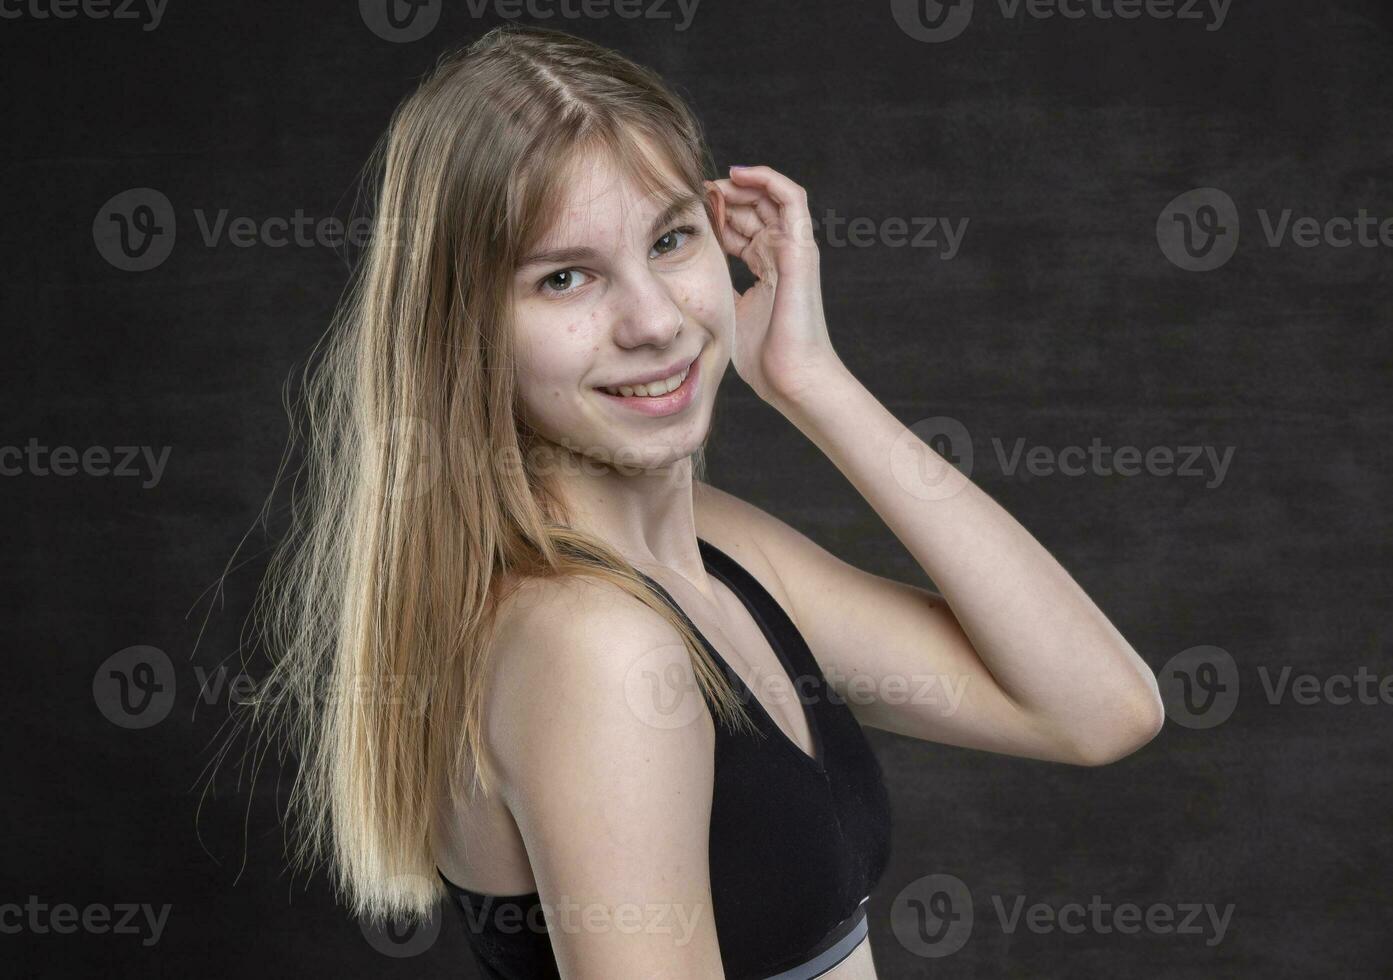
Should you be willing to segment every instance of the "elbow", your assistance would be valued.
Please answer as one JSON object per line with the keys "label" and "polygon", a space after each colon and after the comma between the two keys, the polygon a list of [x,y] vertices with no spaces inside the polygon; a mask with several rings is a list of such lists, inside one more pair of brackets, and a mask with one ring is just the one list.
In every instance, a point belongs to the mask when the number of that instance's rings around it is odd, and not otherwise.
{"label": "elbow", "polygon": [[1089,743],[1078,747],[1077,764],[1088,767],[1109,765],[1131,755],[1153,740],[1164,727],[1165,717],[1164,704],[1157,689],[1153,689],[1130,702],[1108,731],[1107,737],[1090,739]]}

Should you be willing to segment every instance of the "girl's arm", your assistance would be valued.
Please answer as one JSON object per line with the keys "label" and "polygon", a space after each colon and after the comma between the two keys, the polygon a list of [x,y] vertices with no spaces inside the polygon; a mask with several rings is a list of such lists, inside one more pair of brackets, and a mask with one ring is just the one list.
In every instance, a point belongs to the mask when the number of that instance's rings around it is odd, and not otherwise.
{"label": "girl's arm", "polygon": [[723,236],[727,250],[745,260],[761,281],[739,299],[735,364],[741,376],[825,453],[898,537],[943,595],[863,572],[839,560],[781,521],[728,497],[729,517],[745,521],[794,606],[794,614],[826,675],[864,723],[918,737],[1019,755],[1083,764],[1111,762],[1151,740],[1164,722],[1164,710],[1152,672],[1091,599],[1038,541],[981,489],[906,428],[847,370],[831,348],[822,316],[816,254],[803,189],[768,167],[733,170],[732,180],[716,182],[726,201]]}

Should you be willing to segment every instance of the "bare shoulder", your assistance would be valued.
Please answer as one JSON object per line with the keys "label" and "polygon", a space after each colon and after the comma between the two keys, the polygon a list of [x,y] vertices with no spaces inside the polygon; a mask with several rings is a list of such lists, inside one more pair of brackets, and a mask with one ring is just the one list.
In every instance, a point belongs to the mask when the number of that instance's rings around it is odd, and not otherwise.
{"label": "bare shoulder", "polygon": [[574,759],[580,744],[608,747],[597,752],[638,752],[659,738],[680,751],[699,751],[713,743],[714,729],[704,711],[676,735],[648,710],[646,683],[655,675],[685,691],[697,684],[687,651],[674,627],[664,617],[610,583],[588,577],[570,576],[551,579],[529,579],[517,584],[499,608],[491,644],[485,708],[486,740],[507,789],[539,778],[563,757]]}
{"label": "bare shoulder", "polygon": [[708,843],[714,774],[714,724],[698,689],[688,653],[673,625],[618,587],[591,578],[570,578],[526,583],[502,606],[491,655],[495,680],[486,700],[486,726],[497,748],[502,796],[517,825],[543,903],[555,908],[571,904],[610,908],[639,896],[683,911],[687,926],[680,935],[609,929],[556,930],[551,939],[563,976],[720,975],[720,958],[710,892]]}

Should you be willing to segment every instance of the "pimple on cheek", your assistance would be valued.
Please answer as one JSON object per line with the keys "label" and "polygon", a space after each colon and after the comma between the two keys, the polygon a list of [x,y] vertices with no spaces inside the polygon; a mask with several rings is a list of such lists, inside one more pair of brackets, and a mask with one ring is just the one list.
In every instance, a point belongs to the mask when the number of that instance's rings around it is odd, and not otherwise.
{"label": "pimple on cheek", "polygon": [[684,307],[690,309],[695,316],[700,319],[704,319],[710,311],[710,307],[708,303],[699,298],[695,299],[689,294],[684,294],[682,300]]}
{"label": "pimple on cheek", "polygon": [[584,321],[573,321],[567,325],[567,332],[573,334],[579,330],[584,326],[586,321],[593,324],[597,317],[597,312],[592,309],[587,315]]}

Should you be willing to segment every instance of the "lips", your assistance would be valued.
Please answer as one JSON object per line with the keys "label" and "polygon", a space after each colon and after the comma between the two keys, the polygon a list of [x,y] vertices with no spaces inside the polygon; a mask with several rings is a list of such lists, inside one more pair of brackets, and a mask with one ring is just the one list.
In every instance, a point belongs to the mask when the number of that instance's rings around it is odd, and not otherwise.
{"label": "lips", "polygon": [[698,355],[693,356],[674,363],[666,368],[657,369],[638,376],[604,385],[595,386],[602,389],[633,388],[675,378],[691,367]]}
{"label": "lips", "polygon": [[608,394],[626,397],[660,397],[678,388],[685,382],[689,369],[685,368],[680,371],[668,377],[645,384],[633,385],[608,386],[603,389]]}
{"label": "lips", "polygon": [[603,398],[618,407],[631,410],[652,417],[672,415],[681,412],[694,402],[700,383],[700,357],[692,360],[684,378],[679,386],[662,394],[653,395],[613,394],[601,387],[594,390]]}

